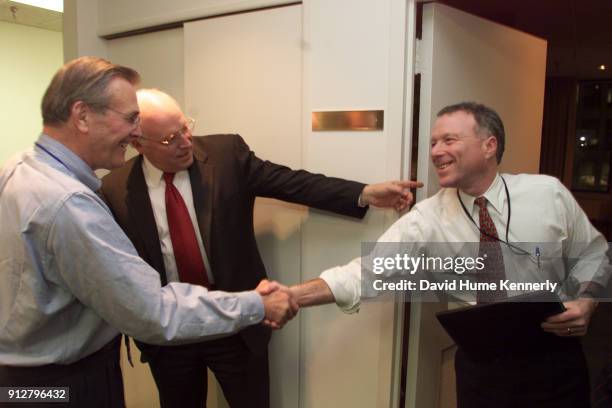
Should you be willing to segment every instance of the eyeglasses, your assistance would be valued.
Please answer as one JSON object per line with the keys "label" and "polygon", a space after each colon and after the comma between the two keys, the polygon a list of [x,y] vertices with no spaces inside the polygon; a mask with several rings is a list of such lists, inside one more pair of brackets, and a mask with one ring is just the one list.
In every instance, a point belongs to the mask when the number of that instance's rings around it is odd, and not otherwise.
{"label": "eyeglasses", "polygon": [[139,111],[135,111],[130,113],[125,113],[107,106],[103,108],[106,109],[116,113],[122,117],[126,122],[135,127],[137,127],[140,123],[140,113]]}
{"label": "eyeglasses", "polygon": [[190,117],[186,117],[185,122],[181,128],[181,129],[160,139],[158,139],[142,136],[144,135],[138,136],[138,138],[147,140],[161,143],[162,145],[167,146],[171,145],[176,140],[180,140],[180,138],[193,131],[195,124],[196,120]]}

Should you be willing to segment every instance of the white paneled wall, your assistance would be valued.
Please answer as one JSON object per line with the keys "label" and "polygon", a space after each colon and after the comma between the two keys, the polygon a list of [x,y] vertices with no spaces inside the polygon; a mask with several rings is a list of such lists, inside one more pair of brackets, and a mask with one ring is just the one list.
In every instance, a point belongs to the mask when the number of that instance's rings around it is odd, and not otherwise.
{"label": "white paneled wall", "polygon": [[182,106],[184,102],[184,63],[183,40],[183,28],[162,31],[116,39],[108,41],[108,58],[113,62],[129,66],[137,70],[141,76],[141,87],[147,88],[151,87],[158,88],[172,95]]}
{"label": "white paneled wall", "polygon": [[[404,85],[390,80],[402,78],[405,67],[403,43],[405,31],[405,8],[395,1],[341,0],[333,1],[313,0],[304,2],[304,133],[305,167],[310,170],[358,180],[368,183],[400,177],[403,119],[403,91],[396,98],[395,87]],[[302,373],[300,402],[302,407],[382,407],[391,405],[395,304],[386,302],[376,302],[363,305],[359,315],[346,316],[333,305],[302,311]],[[375,209],[361,222],[312,211],[303,228],[302,268],[304,280],[316,277],[326,268],[345,263],[361,254],[361,242],[376,240],[386,227],[388,214]],[[373,132],[311,132],[309,119],[311,111],[322,110],[383,109],[386,115],[391,109],[393,103],[394,114],[385,116],[385,130]]]}
{"label": "white paneled wall", "polygon": [[296,2],[289,0],[175,0],[171,1],[163,0],[133,0],[129,1],[119,0],[78,0],[82,1],[97,1],[99,5],[99,19],[98,34],[103,35],[112,34],[170,23],[191,20],[208,16],[212,16],[221,14],[281,5]]}
{"label": "white paneled wall", "polygon": [[[260,158],[295,168],[302,168],[301,124],[302,110],[301,76],[302,72],[302,5],[291,6],[197,21],[185,25],[185,94],[187,110],[197,121],[195,134],[239,133]],[[307,209],[274,200],[257,198],[254,225],[258,244],[270,277],[285,284],[300,283],[301,227],[303,218],[307,216]],[[300,383],[299,372],[300,316],[280,331],[273,333],[270,350],[271,403],[274,408],[296,407]]]}

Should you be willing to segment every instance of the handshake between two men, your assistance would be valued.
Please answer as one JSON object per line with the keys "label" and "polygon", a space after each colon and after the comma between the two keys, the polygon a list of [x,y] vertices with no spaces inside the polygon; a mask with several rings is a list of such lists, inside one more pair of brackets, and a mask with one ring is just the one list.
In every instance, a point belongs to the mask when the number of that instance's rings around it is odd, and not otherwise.
{"label": "handshake between two men", "polygon": [[264,316],[263,324],[273,329],[280,329],[297,314],[299,307],[297,300],[289,288],[275,281],[270,281],[264,278],[257,287],[256,291],[261,295],[264,306],[265,318]]}

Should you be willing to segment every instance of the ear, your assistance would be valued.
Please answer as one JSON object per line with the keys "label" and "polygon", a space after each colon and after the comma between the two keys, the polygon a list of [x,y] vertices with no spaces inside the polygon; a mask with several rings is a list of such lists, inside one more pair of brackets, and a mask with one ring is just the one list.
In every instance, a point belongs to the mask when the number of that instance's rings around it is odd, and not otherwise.
{"label": "ear", "polygon": [[70,120],[77,129],[82,133],[88,133],[89,129],[89,125],[88,121],[91,119],[90,116],[91,112],[88,106],[82,101],[76,101],[72,106],[70,112]]}
{"label": "ear", "polygon": [[497,138],[494,136],[488,136],[485,140],[483,145],[485,153],[485,157],[489,159],[492,157],[496,157],[498,145],[497,144]]}

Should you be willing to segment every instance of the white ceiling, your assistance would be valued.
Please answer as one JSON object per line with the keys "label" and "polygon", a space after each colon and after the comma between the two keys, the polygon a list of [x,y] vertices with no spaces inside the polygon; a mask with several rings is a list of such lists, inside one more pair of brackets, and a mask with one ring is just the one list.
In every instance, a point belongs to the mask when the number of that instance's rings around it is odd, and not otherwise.
{"label": "white ceiling", "polygon": [[0,0],[0,21],[25,25],[55,31],[61,32],[63,24],[63,15],[62,13],[23,4],[7,0]]}

